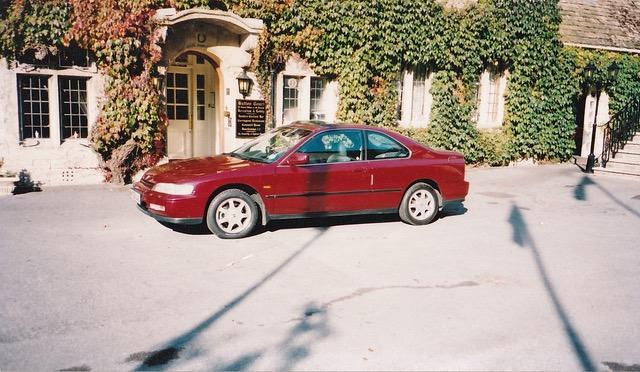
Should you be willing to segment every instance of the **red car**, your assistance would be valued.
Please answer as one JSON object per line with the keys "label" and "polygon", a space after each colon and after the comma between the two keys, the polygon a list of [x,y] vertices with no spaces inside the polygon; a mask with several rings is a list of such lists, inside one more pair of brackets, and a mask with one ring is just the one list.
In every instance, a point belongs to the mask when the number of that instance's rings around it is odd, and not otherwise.
{"label": "red car", "polygon": [[248,235],[258,223],[266,224],[269,220],[290,218],[364,214],[399,213],[401,220],[413,225],[423,225],[432,221],[445,203],[464,200],[470,186],[465,180],[465,166],[463,154],[455,152],[430,149],[406,137],[385,129],[361,125],[338,125],[313,122],[298,122],[273,130],[247,143],[235,151],[212,157],[175,161],[149,169],[139,182],[134,183],[132,190],[133,196],[141,210],[159,221],[177,224],[204,224],[220,238],[239,238]]}

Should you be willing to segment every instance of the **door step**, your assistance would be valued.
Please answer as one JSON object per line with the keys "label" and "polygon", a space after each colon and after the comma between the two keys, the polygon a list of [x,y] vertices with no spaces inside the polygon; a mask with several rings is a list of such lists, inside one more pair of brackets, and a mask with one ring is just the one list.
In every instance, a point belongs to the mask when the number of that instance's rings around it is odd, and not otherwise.
{"label": "door step", "polygon": [[640,178],[640,163],[628,163],[622,162],[615,160],[610,160],[607,164],[605,168],[601,167],[594,167],[594,173],[607,173],[620,174],[632,176]]}

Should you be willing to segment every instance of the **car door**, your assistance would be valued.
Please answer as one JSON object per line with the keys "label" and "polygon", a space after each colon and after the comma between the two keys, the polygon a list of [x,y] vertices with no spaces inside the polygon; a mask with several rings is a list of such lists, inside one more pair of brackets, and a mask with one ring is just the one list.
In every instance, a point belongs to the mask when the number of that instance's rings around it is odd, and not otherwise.
{"label": "car door", "polygon": [[310,163],[298,165],[288,165],[285,159],[276,169],[275,175],[276,183],[274,193],[273,210],[272,215],[303,215],[354,211],[368,209],[368,202],[370,198],[370,181],[367,163],[364,159],[363,132],[357,129],[345,129],[343,130],[328,130],[318,133],[299,148],[297,152],[308,155]]}
{"label": "car door", "polygon": [[380,210],[387,209],[397,209],[403,195],[404,188],[415,176],[415,169],[410,164],[410,151],[403,145],[383,132],[365,130],[366,156],[370,173],[371,188],[373,196],[370,203],[371,208]]}

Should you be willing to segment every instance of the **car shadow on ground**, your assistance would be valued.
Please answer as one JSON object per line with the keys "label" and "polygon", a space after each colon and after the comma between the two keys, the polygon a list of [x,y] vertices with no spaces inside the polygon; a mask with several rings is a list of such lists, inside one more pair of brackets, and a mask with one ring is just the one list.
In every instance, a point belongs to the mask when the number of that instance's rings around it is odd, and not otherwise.
{"label": "car shadow on ground", "polygon": [[[250,236],[260,235],[266,232],[274,232],[279,230],[288,229],[314,228],[347,225],[353,225],[377,223],[401,222],[398,212],[391,214],[363,215],[347,216],[319,217],[276,220],[272,220],[268,222],[266,226],[258,226]],[[176,232],[189,235],[212,235],[204,223],[196,225],[181,225],[163,222],[158,222],[162,225]],[[460,201],[446,204],[432,223],[436,223],[438,220],[465,214],[468,210]]]}

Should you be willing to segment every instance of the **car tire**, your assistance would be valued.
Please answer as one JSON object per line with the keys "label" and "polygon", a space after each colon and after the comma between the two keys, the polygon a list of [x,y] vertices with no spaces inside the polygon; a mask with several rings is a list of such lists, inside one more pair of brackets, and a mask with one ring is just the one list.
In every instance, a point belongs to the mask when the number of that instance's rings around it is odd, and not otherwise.
{"label": "car tire", "polygon": [[429,185],[424,183],[416,183],[409,188],[404,195],[399,210],[399,215],[402,221],[408,224],[415,225],[426,225],[433,221],[437,215],[440,207],[439,202],[438,192]]}
{"label": "car tire", "polygon": [[260,212],[258,207],[254,201],[246,192],[236,189],[230,189],[222,192],[212,199],[207,210],[206,219],[206,224],[209,230],[220,238],[229,239],[243,238],[250,234],[255,228]]}

